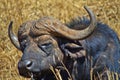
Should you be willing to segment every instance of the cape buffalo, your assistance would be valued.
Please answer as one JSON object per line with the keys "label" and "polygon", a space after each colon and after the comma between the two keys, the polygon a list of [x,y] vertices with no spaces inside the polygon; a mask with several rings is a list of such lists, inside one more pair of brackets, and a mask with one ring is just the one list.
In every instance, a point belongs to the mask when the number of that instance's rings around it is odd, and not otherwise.
{"label": "cape buffalo", "polygon": [[[23,53],[23,54],[18,64],[18,66],[19,74],[25,77],[31,77],[36,80],[57,80],[50,68],[52,66],[54,70],[56,68],[60,70],[60,75],[61,73],[62,80],[68,80],[69,77],[68,72],[73,80],[89,80],[95,77],[96,77],[96,79],[102,78],[100,79],[105,80],[109,79],[107,78],[108,71],[120,74],[120,66],[119,62],[120,58],[119,40],[117,34],[107,25],[97,21],[95,16],[93,12],[87,7],[85,5],[85,9],[89,15],[90,19],[90,20],[84,17],[82,18],[73,19],[72,21],[66,24],[64,24],[58,20],[51,17],[44,17],[37,20],[29,21],[26,22],[21,25],[18,31],[18,37],[13,33],[12,28],[12,21],[9,25],[8,31],[9,37],[13,45]],[[68,71],[62,69],[63,64],[67,69]],[[95,76],[91,77],[91,74]]]}

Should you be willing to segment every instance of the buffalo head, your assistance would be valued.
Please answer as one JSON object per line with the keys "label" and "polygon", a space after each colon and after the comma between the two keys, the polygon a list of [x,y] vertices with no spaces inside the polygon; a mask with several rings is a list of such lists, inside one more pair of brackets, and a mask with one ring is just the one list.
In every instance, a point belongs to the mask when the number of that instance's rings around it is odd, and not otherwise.
{"label": "buffalo head", "polygon": [[[50,66],[56,67],[56,66],[60,65],[63,60],[64,62],[64,56],[65,58],[63,51],[62,51],[58,42],[59,37],[60,38],[72,40],[81,40],[85,38],[91,34],[94,30],[96,26],[96,19],[94,15],[91,10],[86,7],[85,8],[88,13],[90,17],[90,23],[88,27],[82,30],[77,30],[69,28],[64,24],[60,22],[60,21],[50,17],[44,17],[38,20],[30,21],[27,22],[22,24],[19,29],[18,32],[18,37],[15,36],[12,30],[12,22],[10,23],[8,31],[10,40],[17,49],[21,50],[23,54],[21,59],[18,64],[18,67],[20,75],[27,77],[30,77],[31,73],[32,74],[35,76],[41,75],[47,72],[49,72]],[[72,46],[78,46],[76,45],[72,44],[74,45]]]}

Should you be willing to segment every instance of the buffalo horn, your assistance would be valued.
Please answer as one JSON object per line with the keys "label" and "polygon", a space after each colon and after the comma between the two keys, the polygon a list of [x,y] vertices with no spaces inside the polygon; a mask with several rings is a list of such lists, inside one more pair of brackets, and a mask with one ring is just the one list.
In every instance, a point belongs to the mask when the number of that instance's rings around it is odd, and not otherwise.
{"label": "buffalo horn", "polygon": [[90,35],[94,30],[96,27],[97,21],[96,23],[96,18],[94,14],[89,8],[85,6],[84,8],[85,8],[88,13],[90,17],[90,23],[88,27],[82,30],[78,30],[72,29],[66,26],[59,21],[49,17],[41,18],[43,19],[38,20],[38,23],[37,21],[35,26],[31,28],[31,32],[32,30],[33,34],[37,35],[48,34],[55,36],[60,36],[68,38],[74,40],[83,39]]}
{"label": "buffalo horn", "polygon": [[13,21],[11,21],[8,28],[8,34],[10,39],[12,43],[17,49],[21,50],[20,45],[18,39],[15,35],[12,30],[12,27]]}
{"label": "buffalo horn", "polygon": [[94,30],[96,27],[96,23],[97,25],[95,15],[94,14],[89,8],[85,6],[84,8],[85,8],[88,13],[90,17],[90,23],[88,27],[82,30],[76,30],[68,28],[69,27],[64,26],[60,28],[57,28],[61,30],[57,30],[57,32],[63,36],[67,37],[67,38],[75,40],[79,39],[83,39],[90,35]]}

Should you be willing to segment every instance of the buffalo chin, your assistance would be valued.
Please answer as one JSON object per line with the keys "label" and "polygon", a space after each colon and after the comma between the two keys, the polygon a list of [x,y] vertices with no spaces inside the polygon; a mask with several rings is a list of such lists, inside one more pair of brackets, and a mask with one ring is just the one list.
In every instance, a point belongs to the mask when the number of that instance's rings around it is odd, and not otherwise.
{"label": "buffalo chin", "polygon": [[24,77],[28,78],[32,78],[36,80],[40,80],[46,78],[50,76],[50,77],[54,75],[52,71],[49,69],[47,70],[46,70],[39,72],[34,72],[26,71],[22,70],[24,71],[19,71],[19,74]]}

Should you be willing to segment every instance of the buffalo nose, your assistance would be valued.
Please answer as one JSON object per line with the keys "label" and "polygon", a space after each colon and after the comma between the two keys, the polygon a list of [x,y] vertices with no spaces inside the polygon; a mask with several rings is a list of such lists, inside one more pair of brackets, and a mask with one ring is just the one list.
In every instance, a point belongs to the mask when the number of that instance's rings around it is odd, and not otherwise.
{"label": "buffalo nose", "polygon": [[24,62],[25,66],[27,69],[31,69],[33,64],[33,62],[29,60],[25,60]]}
{"label": "buffalo nose", "polygon": [[20,62],[19,60],[18,66],[19,74],[26,77],[30,77],[30,74],[29,74],[32,70],[33,72],[34,66],[34,61],[32,60],[21,60]]}

